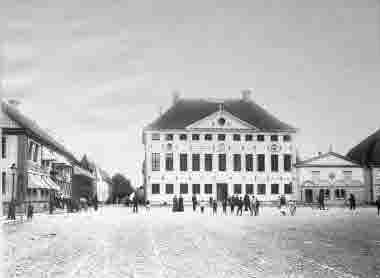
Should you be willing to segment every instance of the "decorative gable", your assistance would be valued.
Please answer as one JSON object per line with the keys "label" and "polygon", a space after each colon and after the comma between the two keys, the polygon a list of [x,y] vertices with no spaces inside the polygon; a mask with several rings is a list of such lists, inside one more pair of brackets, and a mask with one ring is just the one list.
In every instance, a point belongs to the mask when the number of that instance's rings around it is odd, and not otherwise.
{"label": "decorative gable", "polygon": [[243,129],[258,130],[257,128],[246,122],[236,117],[227,111],[223,110],[215,112],[208,116],[198,121],[197,121],[186,127],[186,129],[232,129],[230,130]]}
{"label": "decorative gable", "polygon": [[298,162],[297,166],[302,167],[311,167],[315,166],[316,167],[320,166],[339,167],[360,167],[360,165],[356,163],[351,161],[347,158],[338,154],[331,152],[299,163]]}

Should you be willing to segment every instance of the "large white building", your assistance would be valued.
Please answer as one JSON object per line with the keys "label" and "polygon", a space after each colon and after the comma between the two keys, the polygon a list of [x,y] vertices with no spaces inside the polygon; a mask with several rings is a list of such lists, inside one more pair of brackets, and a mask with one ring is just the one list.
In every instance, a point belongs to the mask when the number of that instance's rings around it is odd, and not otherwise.
{"label": "large white building", "polygon": [[143,172],[146,196],[152,203],[170,203],[175,195],[182,195],[185,201],[190,201],[193,194],[197,194],[198,199],[208,199],[212,197],[221,200],[228,196],[234,195],[255,194],[261,201],[272,201],[277,200],[281,194],[286,194],[288,198],[293,199],[297,198],[295,178],[295,173],[291,165],[295,162],[295,142],[296,129],[289,125],[277,119],[251,100],[250,91],[242,91],[242,98],[217,101],[193,99],[180,99],[178,95],[174,97],[172,106],[156,120],[143,129],[143,140],[145,147],[145,160]]}

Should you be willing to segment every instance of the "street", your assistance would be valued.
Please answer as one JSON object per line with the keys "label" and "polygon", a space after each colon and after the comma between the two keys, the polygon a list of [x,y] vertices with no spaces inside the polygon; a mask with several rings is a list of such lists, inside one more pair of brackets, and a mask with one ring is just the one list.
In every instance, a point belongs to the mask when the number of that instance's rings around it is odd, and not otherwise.
{"label": "street", "polygon": [[166,277],[334,277],[380,277],[380,220],[374,208],[361,208],[354,213],[344,208],[332,208],[327,211],[313,210],[309,208],[298,208],[296,216],[280,216],[277,208],[264,208],[259,217],[251,217],[246,211],[244,216],[223,216],[219,210],[217,216],[212,216],[208,210],[204,215],[192,212],[191,207],[186,207],[185,213],[172,213],[169,208],[152,208],[150,212],[140,209],[138,214],[132,214],[131,208],[121,207],[103,207],[98,211],[81,212],[77,214],[39,215],[33,221],[15,225],[9,224],[3,226],[3,233],[5,240],[4,277]]}

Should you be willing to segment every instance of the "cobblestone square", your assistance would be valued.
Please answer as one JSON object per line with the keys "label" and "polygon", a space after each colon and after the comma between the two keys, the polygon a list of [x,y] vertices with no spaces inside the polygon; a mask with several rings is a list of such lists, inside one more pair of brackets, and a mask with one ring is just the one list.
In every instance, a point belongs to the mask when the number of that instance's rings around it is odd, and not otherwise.
{"label": "cobblestone square", "polygon": [[189,207],[182,213],[173,213],[167,208],[152,208],[150,213],[141,208],[138,214],[132,214],[131,209],[124,207],[104,207],[96,212],[90,211],[76,214],[38,215],[33,221],[15,225],[3,225],[4,251],[4,277],[203,277],[380,277],[380,219],[373,208],[361,208],[354,213],[344,208],[332,208],[326,211],[313,210],[309,208],[299,208],[296,216],[280,216],[276,208],[264,208],[259,217],[249,216],[248,212],[242,216],[220,215],[214,216],[208,211],[203,215],[198,212],[193,213]]}

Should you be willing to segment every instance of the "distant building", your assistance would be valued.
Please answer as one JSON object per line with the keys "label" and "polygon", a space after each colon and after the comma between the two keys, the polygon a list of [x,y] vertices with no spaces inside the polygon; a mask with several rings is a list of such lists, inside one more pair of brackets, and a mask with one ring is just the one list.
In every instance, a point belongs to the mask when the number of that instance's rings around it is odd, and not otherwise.
{"label": "distant building", "polygon": [[377,196],[380,196],[380,130],[378,130],[349,151],[347,157],[359,163],[364,167],[365,173],[365,177],[366,183],[370,185],[369,190],[369,201],[372,202],[376,200]]}
{"label": "distant building", "polygon": [[112,183],[111,178],[108,173],[104,170],[100,168],[97,167],[96,170],[97,181],[96,185],[96,189],[98,201],[104,203],[111,197]]}
{"label": "distant building", "polygon": [[348,158],[333,152],[329,152],[309,159],[308,160],[300,161],[295,165],[297,173],[297,181],[300,192],[300,200],[306,203],[318,202],[320,194],[324,195],[324,197],[328,204],[343,204],[349,196],[349,194],[354,194],[358,204],[368,202],[368,192],[369,186],[365,183],[364,176],[364,170],[362,166]]}
{"label": "distant building", "polygon": [[196,194],[200,198],[207,199],[211,197],[218,200],[234,195],[255,194],[262,201],[276,201],[281,194],[285,194],[290,198],[296,199],[295,176],[292,166],[295,161],[295,143],[296,129],[276,118],[251,100],[249,91],[243,91],[242,98],[220,101],[192,99],[181,99],[175,94],[172,106],[157,119],[143,129],[143,141],[145,148],[145,159],[143,171],[146,197],[154,203],[171,202],[174,195],[182,195],[186,201],[190,201],[192,195]]}

